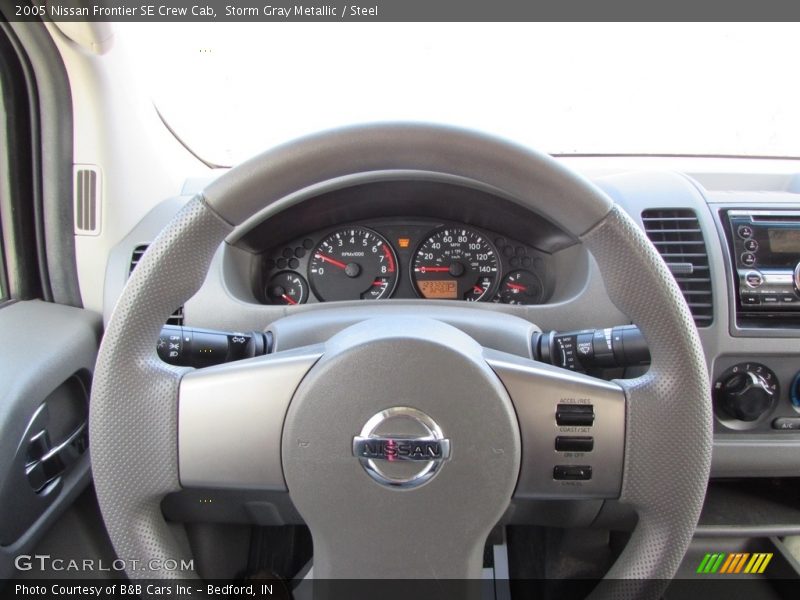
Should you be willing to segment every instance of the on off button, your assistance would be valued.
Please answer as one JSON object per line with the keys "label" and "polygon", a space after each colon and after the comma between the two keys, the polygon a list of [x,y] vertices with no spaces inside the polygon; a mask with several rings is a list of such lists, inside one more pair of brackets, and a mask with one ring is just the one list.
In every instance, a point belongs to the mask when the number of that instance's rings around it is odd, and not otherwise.
{"label": "on off button", "polygon": [[757,271],[750,271],[745,274],[745,281],[748,287],[753,288],[757,288],[762,285],[764,280],[762,274]]}

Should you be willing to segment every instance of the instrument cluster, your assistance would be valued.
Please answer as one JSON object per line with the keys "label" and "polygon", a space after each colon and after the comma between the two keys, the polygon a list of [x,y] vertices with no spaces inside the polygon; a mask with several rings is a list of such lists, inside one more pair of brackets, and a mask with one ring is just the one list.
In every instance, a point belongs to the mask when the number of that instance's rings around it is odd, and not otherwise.
{"label": "instrument cluster", "polygon": [[548,275],[548,254],[499,234],[461,223],[424,220],[389,219],[381,221],[346,224],[303,236],[264,253],[260,278],[255,285],[258,297],[267,304],[288,305],[347,300],[377,300],[393,298],[422,298],[529,305],[543,303],[552,291]]}

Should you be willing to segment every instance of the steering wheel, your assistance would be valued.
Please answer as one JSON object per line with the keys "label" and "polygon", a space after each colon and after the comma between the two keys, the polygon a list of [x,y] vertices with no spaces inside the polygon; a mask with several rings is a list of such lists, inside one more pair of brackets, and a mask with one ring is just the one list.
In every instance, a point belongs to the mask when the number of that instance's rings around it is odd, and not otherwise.
{"label": "steering wheel", "polygon": [[[315,578],[480,579],[484,541],[515,495],[542,498],[616,498],[634,508],[639,518],[627,545],[596,592],[619,598],[657,597],[678,568],[696,528],[709,475],[712,441],[710,391],[705,361],[691,314],[665,263],[636,224],[598,188],[545,155],[481,134],[439,126],[391,124],[334,130],[282,145],[227,172],[188,203],[149,247],[119,299],[102,342],[92,389],[90,427],[94,481],[104,520],[118,557],[151,564],[150,570],[128,570],[130,578],[196,577],[196,573],[165,569],[152,559],[189,559],[188,543],[164,521],[160,503],[166,494],[191,486],[249,489],[285,489],[312,532]],[[612,302],[641,328],[653,359],[645,376],[606,382],[483,347],[459,325],[471,317],[502,320],[502,327],[530,334],[530,322],[469,308],[428,307],[422,300],[412,311],[393,310],[390,303],[361,303],[358,321],[321,344],[199,370],[169,366],[156,357],[155,339],[170,313],[199,290],[217,248],[233,228],[269,205],[281,210],[296,191],[349,175],[398,169],[453,176],[494,188],[524,207],[550,219],[582,242],[595,258]],[[573,473],[565,480],[554,475],[553,446],[559,412],[588,420],[595,442],[593,471]],[[324,326],[328,312],[320,309],[296,315]]]}

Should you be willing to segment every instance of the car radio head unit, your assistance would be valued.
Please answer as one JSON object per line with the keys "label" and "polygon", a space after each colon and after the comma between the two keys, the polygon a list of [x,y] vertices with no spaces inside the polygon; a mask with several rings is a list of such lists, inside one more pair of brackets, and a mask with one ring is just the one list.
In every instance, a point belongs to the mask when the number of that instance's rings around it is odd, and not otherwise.
{"label": "car radio head unit", "polygon": [[800,211],[761,210],[727,210],[727,233],[738,285],[738,303],[741,314],[753,313],[764,317],[773,316],[787,316],[791,313],[800,313]]}

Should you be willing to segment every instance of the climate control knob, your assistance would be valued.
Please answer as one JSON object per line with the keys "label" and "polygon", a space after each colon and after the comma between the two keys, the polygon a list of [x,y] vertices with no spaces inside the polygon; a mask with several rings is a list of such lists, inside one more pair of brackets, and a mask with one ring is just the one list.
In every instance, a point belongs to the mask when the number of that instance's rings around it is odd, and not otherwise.
{"label": "climate control knob", "polygon": [[756,420],[772,408],[778,396],[778,387],[776,375],[765,366],[757,363],[741,363],[725,371],[715,384],[715,395],[718,408],[728,416],[738,420],[748,422]]}

